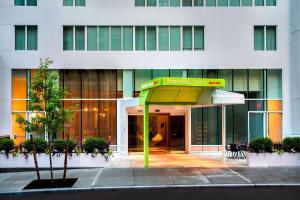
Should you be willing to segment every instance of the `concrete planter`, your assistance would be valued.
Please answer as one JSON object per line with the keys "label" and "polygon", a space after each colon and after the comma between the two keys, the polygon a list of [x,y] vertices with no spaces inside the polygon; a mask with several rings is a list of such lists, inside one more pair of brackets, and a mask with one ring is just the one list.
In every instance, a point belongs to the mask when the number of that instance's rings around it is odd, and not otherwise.
{"label": "concrete planter", "polygon": [[300,166],[300,153],[290,153],[284,152],[286,153],[279,153],[281,154],[274,152],[276,153],[248,153],[247,158],[247,163],[249,167],[261,167],[290,166]]}
{"label": "concrete planter", "polygon": [[[107,158],[103,155],[99,154],[92,156],[92,154],[87,154],[83,153],[79,155],[74,154],[70,155],[68,155],[68,168],[91,168],[106,167],[110,167],[111,156],[110,156],[106,159]],[[28,155],[27,157],[23,154],[17,155],[19,156],[14,157],[10,154],[8,158],[5,154],[0,154],[0,168],[35,168],[33,155]],[[39,168],[49,168],[49,155],[42,153],[43,154],[38,154],[37,157]],[[63,168],[64,162],[64,154],[57,154],[53,156],[52,157],[53,168]]]}

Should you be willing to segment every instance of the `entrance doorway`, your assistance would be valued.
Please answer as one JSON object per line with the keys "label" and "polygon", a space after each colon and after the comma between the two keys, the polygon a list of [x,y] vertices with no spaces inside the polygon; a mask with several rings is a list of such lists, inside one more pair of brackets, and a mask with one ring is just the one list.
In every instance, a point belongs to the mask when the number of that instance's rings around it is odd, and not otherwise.
{"label": "entrance doorway", "polygon": [[[149,139],[150,153],[168,153],[172,151],[185,151],[185,115],[179,115],[173,116],[167,113],[154,113],[150,114],[149,121]],[[143,115],[128,115],[128,142],[129,152],[142,152],[143,150],[144,135],[143,134]]]}

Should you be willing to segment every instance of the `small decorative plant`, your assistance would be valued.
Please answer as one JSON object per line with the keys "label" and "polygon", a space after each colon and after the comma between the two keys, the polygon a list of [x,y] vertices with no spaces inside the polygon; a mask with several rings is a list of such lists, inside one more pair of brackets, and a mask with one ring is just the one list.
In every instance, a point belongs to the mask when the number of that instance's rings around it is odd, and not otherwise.
{"label": "small decorative plant", "polygon": [[107,142],[102,138],[91,137],[87,139],[86,139],[84,143],[84,149],[86,153],[100,153],[102,154],[109,153],[109,146],[110,146],[108,142]]}
{"label": "small decorative plant", "polygon": [[4,153],[8,155],[13,149],[14,151],[15,146],[14,141],[11,139],[3,139],[1,140],[0,141],[0,152],[4,151]]}
{"label": "small decorative plant", "polygon": [[[53,142],[53,149],[58,153],[64,153],[66,148],[67,141],[64,139],[58,139]],[[68,143],[68,153],[72,153],[75,149],[77,145],[76,144],[73,140],[69,140]]]}
{"label": "small decorative plant", "polygon": [[269,153],[273,152],[273,143],[271,139],[267,138],[260,138],[256,139],[252,141],[251,140],[250,146],[250,150],[251,152],[260,153],[269,152]]}
{"label": "small decorative plant", "polygon": [[[47,148],[47,141],[46,143],[45,139],[41,138],[34,138],[33,141],[37,153],[45,153]],[[32,146],[30,139],[27,139],[23,144],[23,148],[29,153],[31,153],[33,151]]]}
{"label": "small decorative plant", "polygon": [[283,140],[283,150],[286,152],[300,152],[300,137],[288,137]]}

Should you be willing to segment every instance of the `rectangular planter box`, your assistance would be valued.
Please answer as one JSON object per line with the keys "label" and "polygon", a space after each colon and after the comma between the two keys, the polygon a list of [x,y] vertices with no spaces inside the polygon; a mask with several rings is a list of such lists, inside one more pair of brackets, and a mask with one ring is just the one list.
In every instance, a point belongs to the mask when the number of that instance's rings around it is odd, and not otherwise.
{"label": "rectangular planter box", "polygon": [[[98,154],[93,157],[92,156],[91,154],[85,154],[83,153],[79,155],[73,154],[71,155],[73,156],[68,155],[68,168],[97,168],[110,167],[111,155],[110,157],[109,155],[107,160],[104,155]],[[0,168],[35,168],[33,155],[28,155],[28,158],[25,157],[25,155],[21,154],[15,157],[14,157],[10,154],[8,158],[4,154],[0,154]],[[49,155],[43,153],[41,154],[37,154],[37,159],[39,167],[40,168],[49,168]],[[53,156],[52,157],[53,168],[63,168],[64,164],[64,154],[57,154]]]}
{"label": "rectangular planter box", "polygon": [[247,163],[249,167],[266,167],[285,166],[300,166],[300,153],[283,153],[279,154],[275,152],[276,153],[248,153],[247,158]]}

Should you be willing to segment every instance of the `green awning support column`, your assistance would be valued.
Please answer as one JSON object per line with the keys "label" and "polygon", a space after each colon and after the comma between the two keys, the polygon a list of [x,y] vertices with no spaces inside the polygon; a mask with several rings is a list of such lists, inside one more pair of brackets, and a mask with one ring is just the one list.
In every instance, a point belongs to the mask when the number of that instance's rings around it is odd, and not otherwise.
{"label": "green awning support column", "polygon": [[150,104],[146,103],[144,105],[144,168],[148,168],[149,166],[149,105]]}

